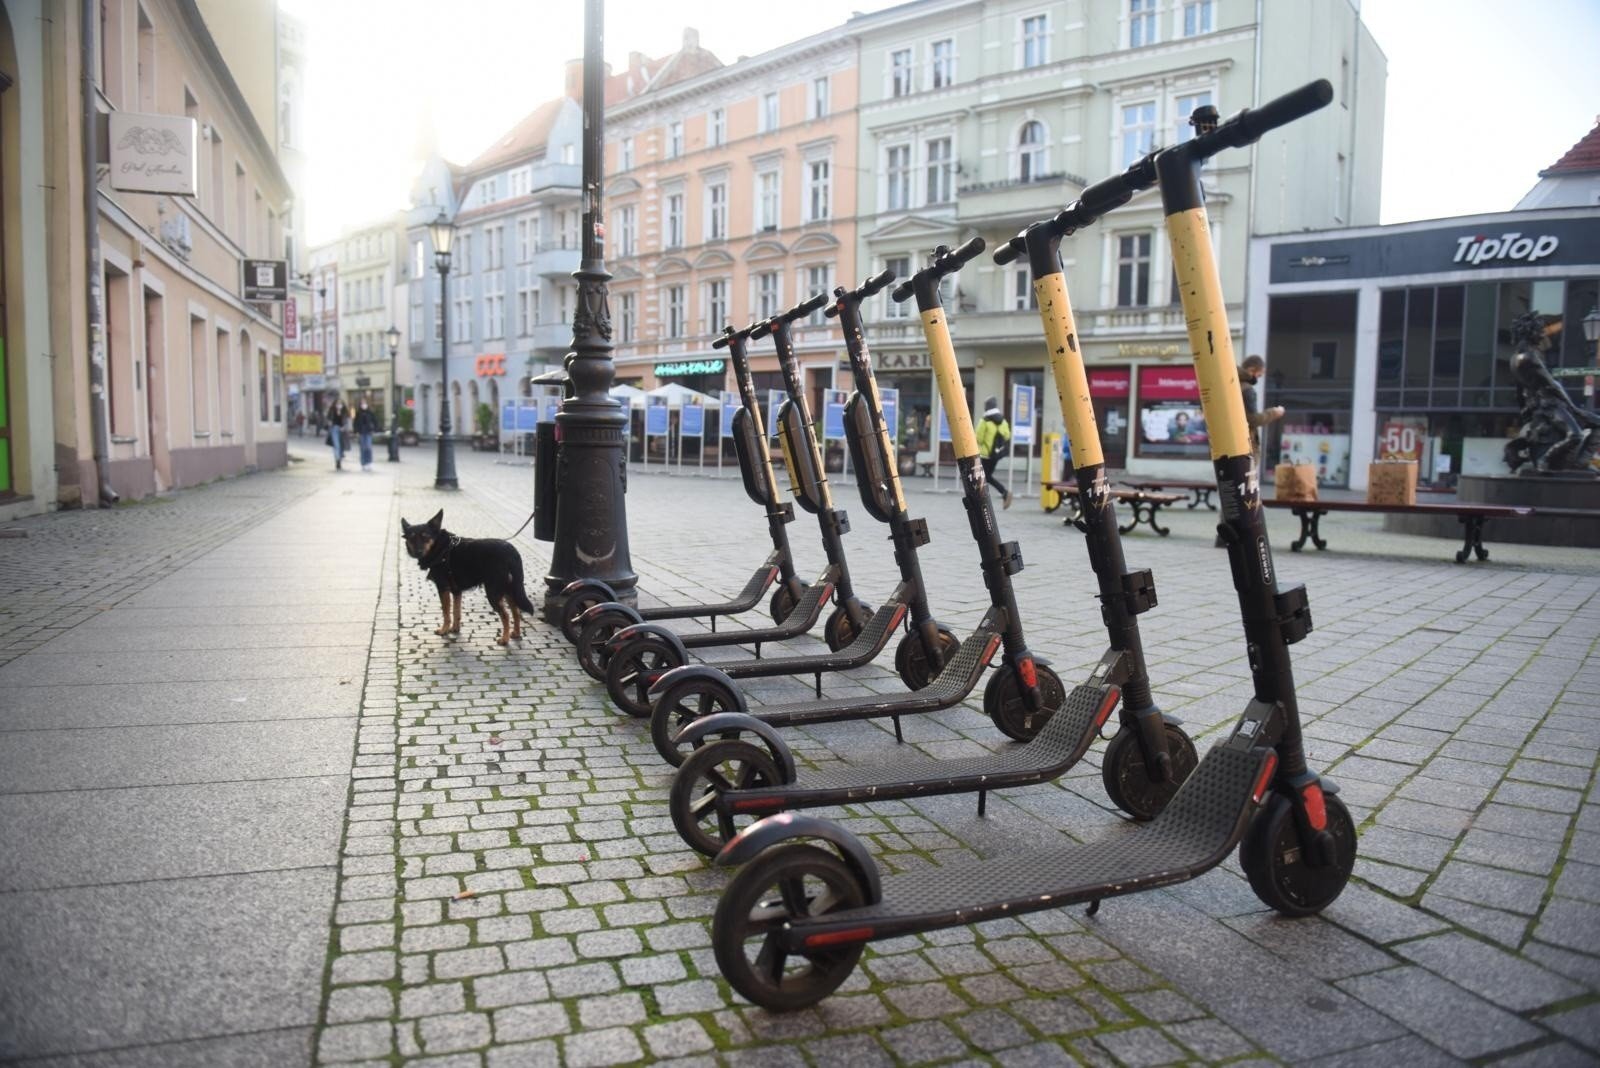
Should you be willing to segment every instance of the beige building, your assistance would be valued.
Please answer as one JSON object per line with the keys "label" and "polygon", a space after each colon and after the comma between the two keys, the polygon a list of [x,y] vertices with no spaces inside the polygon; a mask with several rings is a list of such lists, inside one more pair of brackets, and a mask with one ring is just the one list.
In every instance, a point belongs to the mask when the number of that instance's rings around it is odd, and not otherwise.
{"label": "beige building", "polygon": [[[90,46],[91,140],[98,162],[93,199],[87,197],[79,4],[6,0],[5,49],[17,72],[4,105],[18,116],[3,129],[5,166],[23,168],[3,186],[7,219],[5,421],[9,431],[9,487],[0,486],[0,516],[93,502],[103,494],[133,497],[286,462],[280,305],[243,300],[244,259],[283,259],[282,219],[293,198],[275,157],[273,90],[275,7],[269,0],[218,4],[217,19],[228,35],[217,38],[194,0],[104,0]],[[192,192],[132,191],[143,180],[164,188],[185,173],[196,177]],[[237,62],[251,73],[243,84],[229,70]]]}
{"label": "beige building", "polygon": [[[606,264],[615,276],[609,289],[618,380],[648,388],[670,381],[711,393],[733,387],[721,354],[710,345],[726,323],[742,325],[787,308],[803,297],[857,281],[856,49],[852,38],[839,28],[725,66],[699,47],[694,30],[685,31],[684,48],[652,75],[637,56],[629,74],[640,74],[628,96],[607,108]],[[838,328],[818,314],[794,331],[812,390],[831,388],[843,348]],[[751,345],[758,390],[782,385],[770,342]]]}

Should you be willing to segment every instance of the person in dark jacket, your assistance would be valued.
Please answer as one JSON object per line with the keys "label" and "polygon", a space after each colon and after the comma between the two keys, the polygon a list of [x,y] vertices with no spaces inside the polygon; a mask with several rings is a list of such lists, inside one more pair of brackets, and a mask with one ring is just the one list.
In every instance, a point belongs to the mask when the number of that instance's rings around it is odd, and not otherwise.
{"label": "person in dark jacket", "polygon": [[333,448],[336,470],[342,470],[342,460],[345,449],[345,435],[348,429],[349,417],[349,408],[341,401],[336,399],[330,406],[327,416],[328,430],[326,441]]}
{"label": "person in dark jacket", "polygon": [[372,471],[372,448],[373,436],[378,426],[376,415],[370,410],[367,400],[362,400],[354,419],[353,428],[359,442],[361,469],[365,472]]}

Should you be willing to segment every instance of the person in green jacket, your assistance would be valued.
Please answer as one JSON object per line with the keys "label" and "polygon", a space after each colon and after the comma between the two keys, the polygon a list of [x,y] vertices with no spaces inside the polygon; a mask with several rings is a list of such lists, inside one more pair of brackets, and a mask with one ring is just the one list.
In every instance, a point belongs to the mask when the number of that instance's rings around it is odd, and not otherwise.
{"label": "person in green jacket", "polygon": [[977,425],[976,432],[981,463],[987,482],[1002,492],[1003,508],[1008,509],[1012,502],[1012,494],[1006,486],[994,478],[994,471],[1005,447],[1009,445],[1011,434],[1010,426],[1000,409],[997,398],[991,397],[986,400],[984,415]]}

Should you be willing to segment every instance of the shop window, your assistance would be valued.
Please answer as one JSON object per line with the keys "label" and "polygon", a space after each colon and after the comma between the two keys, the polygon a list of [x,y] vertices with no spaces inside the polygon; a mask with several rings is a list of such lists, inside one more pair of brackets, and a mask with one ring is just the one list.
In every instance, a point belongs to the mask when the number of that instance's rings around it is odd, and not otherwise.
{"label": "shop window", "polygon": [[1429,384],[1429,353],[1431,349],[1433,321],[1434,290],[1430,288],[1414,288],[1409,291],[1406,320],[1404,369],[1402,384],[1408,390],[1423,390],[1421,402],[1406,401],[1426,405],[1426,390]]}
{"label": "shop window", "polygon": [[1146,366],[1138,369],[1138,425],[1135,454],[1143,458],[1178,458],[1204,460],[1210,457],[1209,441],[1194,369],[1187,366]]}
{"label": "shop window", "polygon": [[1569,367],[1595,367],[1596,345],[1584,338],[1583,321],[1585,317],[1600,308],[1600,283],[1593,279],[1574,279],[1567,282],[1562,333],[1557,347],[1551,354],[1551,364]]}
{"label": "shop window", "polygon": [[1437,406],[1452,406],[1460,402],[1458,393],[1461,383],[1464,286],[1439,286],[1436,297],[1435,327],[1432,351],[1432,373],[1434,394],[1445,393],[1443,397],[1435,396],[1433,403]]}

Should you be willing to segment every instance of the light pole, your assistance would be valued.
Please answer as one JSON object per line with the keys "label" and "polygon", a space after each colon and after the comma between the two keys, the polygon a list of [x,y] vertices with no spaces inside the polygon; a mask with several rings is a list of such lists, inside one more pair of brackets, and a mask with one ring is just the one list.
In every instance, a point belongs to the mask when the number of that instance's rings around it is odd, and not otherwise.
{"label": "light pole", "polygon": [[393,325],[384,333],[390,357],[390,428],[388,450],[388,462],[399,462],[399,424],[398,415],[400,404],[400,389],[396,374],[398,349],[400,341],[400,330]]}
{"label": "light pole", "polygon": [[609,392],[614,380],[607,286],[610,276],[604,266],[602,220],[604,71],[602,54],[603,0],[586,0],[583,79],[582,260],[574,275],[579,282],[573,324],[573,351],[566,360],[571,383],[556,420],[559,449],[555,530],[543,615],[553,623],[562,611],[560,592],[574,578],[593,577],[607,582],[620,600],[628,604],[636,598],[637,577],[631,570],[624,491],[623,430],[628,419]]}
{"label": "light pole", "polygon": [[1595,374],[1600,372],[1600,306],[1596,306],[1582,321],[1584,336],[1587,341],[1596,347],[1596,371],[1585,377],[1584,395],[1590,406],[1594,407],[1595,389]]}
{"label": "light pole", "polygon": [[441,295],[440,306],[441,324],[442,380],[435,489],[459,489],[455,466],[453,444],[450,438],[451,426],[448,364],[449,352],[448,310],[449,306],[447,286],[454,227],[442,210],[434,222],[428,226],[440,277]]}

